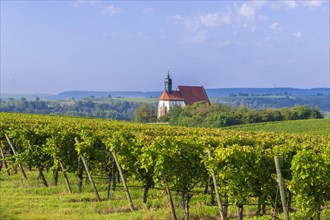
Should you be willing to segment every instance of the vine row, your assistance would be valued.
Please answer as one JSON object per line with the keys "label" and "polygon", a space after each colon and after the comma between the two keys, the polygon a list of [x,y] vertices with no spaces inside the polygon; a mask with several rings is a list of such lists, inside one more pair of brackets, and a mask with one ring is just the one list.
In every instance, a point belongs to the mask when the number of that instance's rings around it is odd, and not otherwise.
{"label": "vine row", "polygon": [[[143,203],[147,203],[148,191],[151,187],[159,187],[180,191],[186,219],[189,219],[189,202],[193,195],[194,189],[203,186],[207,187],[212,184],[211,175],[217,180],[217,188],[223,205],[220,211],[221,217],[226,218],[226,204],[237,204],[239,210],[252,198],[258,201],[258,215],[264,214],[265,203],[270,203],[277,208],[277,182],[274,157],[279,157],[289,205],[294,196],[295,206],[307,217],[317,218],[320,214],[320,207],[330,200],[330,158],[329,135],[299,135],[256,132],[225,131],[216,129],[190,128],[140,124],[98,119],[5,113],[0,113],[1,122],[0,127],[0,139],[2,148],[6,152],[13,152],[9,145],[8,138],[15,147],[16,154],[11,157],[0,159],[4,162],[15,159],[17,164],[21,164],[26,167],[37,167],[41,176],[43,170],[57,170],[61,167],[64,172],[76,173],[82,182],[82,170],[81,155],[88,162],[89,170],[96,175],[107,175],[112,182],[115,170],[122,169],[126,177],[130,177],[144,185]],[[114,170],[115,165],[114,154],[121,167]],[[208,149],[212,155],[208,157]],[[176,213],[172,213],[174,219]]]}

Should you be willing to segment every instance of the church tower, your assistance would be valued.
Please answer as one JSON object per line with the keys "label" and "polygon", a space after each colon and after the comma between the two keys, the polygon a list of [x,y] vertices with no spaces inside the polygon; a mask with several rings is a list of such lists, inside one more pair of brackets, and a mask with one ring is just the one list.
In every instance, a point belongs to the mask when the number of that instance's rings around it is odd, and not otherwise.
{"label": "church tower", "polygon": [[170,94],[172,93],[172,79],[170,77],[169,72],[168,70],[168,74],[167,77],[164,82],[165,84],[165,91],[169,92],[167,93]]}

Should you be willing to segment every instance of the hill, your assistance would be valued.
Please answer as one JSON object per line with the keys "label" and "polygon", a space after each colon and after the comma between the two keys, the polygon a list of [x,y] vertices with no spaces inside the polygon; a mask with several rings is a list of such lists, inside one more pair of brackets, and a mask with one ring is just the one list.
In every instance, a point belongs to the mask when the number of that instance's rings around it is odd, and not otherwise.
{"label": "hill", "polygon": [[[314,88],[310,89],[290,88],[215,88],[213,89],[206,89],[209,98],[213,98],[235,96],[330,96],[330,88]],[[146,92],[140,91],[65,91],[58,94],[51,95],[41,94],[8,94],[2,93],[1,96],[3,98],[7,98],[11,97],[15,98],[20,97],[39,97],[45,100],[54,100],[79,99],[92,96],[96,98],[107,97],[111,96],[112,97],[137,98],[142,98],[159,97],[162,92],[160,91],[150,91]]]}
{"label": "hill", "polygon": [[[276,108],[281,108],[285,107],[290,108],[296,105],[305,105],[309,107],[313,107],[317,106],[321,111],[325,112],[330,111],[330,101],[329,97],[330,93],[330,88],[315,88],[309,89],[287,88],[218,88],[214,89],[205,89],[211,101],[220,104],[228,104],[234,106],[239,106],[243,105],[249,108],[255,109]],[[37,94],[5,94],[1,93],[1,100],[7,100],[11,98],[18,99],[24,97],[29,100],[33,100],[37,97],[41,98],[41,100],[81,100],[86,97],[93,98],[114,98],[129,99],[128,101],[134,100],[138,102],[144,102],[148,99],[147,103],[157,103],[157,98],[161,95],[161,91],[152,91],[148,92],[136,91],[66,91],[55,95]]]}
{"label": "hill", "polygon": [[159,97],[161,94],[161,92],[151,92],[131,91],[64,91],[66,92],[62,92],[57,95],[55,95],[47,97],[48,99],[53,100],[58,100],[77,99],[81,99],[87,97],[93,97],[98,98],[107,97],[111,97],[136,98],[142,98]]}
{"label": "hill", "polygon": [[280,88],[226,88],[206,89],[207,94],[210,98],[215,97],[224,97],[232,95],[238,95],[245,96],[243,95],[256,96],[273,96],[277,95],[277,96],[281,95],[296,96],[317,96],[315,95],[323,96],[321,95],[328,96],[330,93],[330,88],[314,88],[310,89],[290,88],[282,88],[278,87]]}
{"label": "hill", "polygon": [[267,132],[286,133],[312,134],[319,135],[330,135],[330,118],[326,119],[318,119],[300,120],[282,121],[278,122],[258,123],[241,125],[226,127],[222,129],[232,130],[253,131],[263,131]]}
{"label": "hill", "polygon": [[[206,89],[209,98],[213,98],[233,96],[247,96],[245,95],[254,96],[293,96],[330,96],[330,88],[314,88],[310,89],[288,88],[215,88],[213,89]],[[96,98],[107,97],[111,96],[112,97],[137,98],[143,98],[158,97],[161,95],[162,91],[150,91],[146,92],[140,91],[65,91],[58,94],[52,95],[42,95],[38,94],[32,95],[27,95],[21,94],[20,97],[33,96],[37,96],[41,97],[46,100],[57,100],[80,99],[92,96]],[[9,94],[2,94],[3,97],[16,97],[19,95]]]}

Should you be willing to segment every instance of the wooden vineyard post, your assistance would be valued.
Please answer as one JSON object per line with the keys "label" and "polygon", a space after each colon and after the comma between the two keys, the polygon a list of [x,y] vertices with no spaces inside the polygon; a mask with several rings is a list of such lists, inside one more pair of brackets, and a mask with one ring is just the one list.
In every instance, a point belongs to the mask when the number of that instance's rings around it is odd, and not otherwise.
{"label": "wooden vineyard post", "polygon": [[[93,190],[96,196],[98,202],[102,201],[101,200],[96,187],[92,177],[89,171],[89,169],[86,161],[84,157],[82,156],[84,155],[80,155],[80,157],[83,163],[87,174],[90,182],[91,182]],[[75,139],[76,143],[79,143],[77,136]]]}
{"label": "wooden vineyard post", "polygon": [[111,174],[108,174],[108,180],[107,195],[107,199],[110,200],[111,196]]}
{"label": "wooden vineyard post", "polygon": [[83,172],[81,157],[78,157],[78,180],[79,178],[78,183],[78,192],[80,193],[82,192],[83,176]]}
{"label": "wooden vineyard post", "polygon": [[241,203],[237,204],[237,210],[238,208],[237,212],[238,216],[238,220],[243,220],[243,204],[239,204]]}
{"label": "wooden vineyard post", "polygon": [[274,158],[275,164],[277,175],[278,182],[280,193],[283,209],[284,214],[284,218],[285,220],[289,220],[289,214],[287,205],[286,201],[284,185],[283,184],[281,171],[278,159],[276,156]]}
{"label": "wooden vineyard post", "polygon": [[91,183],[95,194],[98,202],[102,201],[101,200],[96,187],[92,177],[89,171],[89,169],[86,161],[84,157],[82,156],[84,155],[80,155],[80,156],[85,167],[86,172],[88,176],[89,180]]}
{"label": "wooden vineyard post", "polygon": [[166,193],[167,193],[170,205],[170,206],[172,217],[173,220],[177,220],[176,213],[175,214],[175,209],[173,201],[169,187],[165,174],[162,174],[162,178],[165,186]]}
{"label": "wooden vineyard post", "polygon": [[[5,135],[6,139],[10,146],[12,150],[14,155],[16,156],[16,154],[14,146],[9,137],[6,133]],[[27,178],[27,177],[24,170],[23,166],[20,164],[19,165],[19,166],[23,175],[26,180]]]}
{"label": "wooden vineyard post", "polygon": [[112,164],[111,180],[112,186],[112,190],[115,191],[116,185],[116,174],[115,165],[115,161],[113,161]]}
{"label": "wooden vineyard post", "polygon": [[[217,184],[216,177],[213,171],[212,172],[211,174],[212,176],[214,187],[214,188],[216,195],[218,206],[219,211],[221,220],[225,220],[224,214],[223,213],[223,209],[220,197],[219,192],[217,188]],[[208,156],[209,160],[211,158],[211,154],[210,149],[207,149]]]}
{"label": "wooden vineyard post", "polygon": [[229,207],[228,198],[228,194],[227,196],[225,193],[224,198],[223,213],[224,219],[227,219],[228,213],[228,205]]}
{"label": "wooden vineyard post", "polygon": [[[43,183],[47,188],[48,186],[48,185],[45,177],[43,173],[42,168],[40,164],[37,164],[37,169],[38,167],[39,174],[42,179]],[[33,153],[33,149],[30,143],[30,141],[28,141],[28,143],[31,153]]]}
{"label": "wooden vineyard post", "polygon": [[69,180],[66,174],[63,163],[60,161],[59,162],[60,166],[63,173],[63,177],[64,176],[67,187],[68,190],[71,195],[72,192],[71,187],[69,181]]}
{"label": "wooden vineyard post", "polygon": [[127,197],[130,207],[131,211],[135,210],[134,209],[133,203],[128,189],[126,183],[121,167],[114,152],[111,152],[115,161],[115,162],[117,166],[117,168],[121,177],[122,182],[126,193]]}
{"label": "wooden vineyard post", "polygon": [[54,185],[57,186],[58,182],[58,177],[59,167],[58,167],[54,170],[53,171]]}
{"label": "wooden vineyard post", "polygon": [[[60,165],[61,171],[62,169],[63,174],[67,187],[68,190],[71,195],[72,192],[71,187],[68,177],[67,177],[63,163],[60,161],[58,161]],[[54,136],[52,134],[52,139],[54,142],[55,143],[56,143],[55,140]]]}
{"label": "wooden vineyard post", "polygon": [[[83,170],[81,162],[82,163],[81,157],[78,156],[78,162],[77,160],[78,164],[77,163],[78,167],[78,175],[77,175],[79,180],[78,181],[78,193],[81,193],[82,192],[83,176]],[[77,143],[79,142],[77,137],[75,137],[75,142]]]}
{"label": "wooden vineyard post", "polygon": [[111,164],[111,173],[108,174],[108,190],[107,194],[109,201],[111,197],[111,190],[114,191],[115,191],[116,184],[116,180],[115,173],[116,175],[115,169],[115,165],[116,167],[115,163],[114,158]]}
{"label": "wooden vineyard post", "polygon": [[4,161],[3,162],[8,175],[10,175],[10,172],[8,168],[7,162],[6,162],[4,153],[1,144],[0,147],[1,157],[2,157]]}
{"label": "wooden vineyard post", "polygon": [[152,178],[149,176],[148,176],[145,181],[144,191],[143,196],[143,202],[146,206],[147,202],[148,192],[150,185],[151,180],[152,182]]}

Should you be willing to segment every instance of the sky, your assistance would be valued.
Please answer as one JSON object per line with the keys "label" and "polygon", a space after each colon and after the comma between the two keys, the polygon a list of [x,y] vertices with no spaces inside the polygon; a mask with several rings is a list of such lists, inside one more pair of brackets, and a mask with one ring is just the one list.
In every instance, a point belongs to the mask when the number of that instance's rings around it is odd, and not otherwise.
{"label": "sky", "polygon": [[277,0],[239,1],[111,1],[100,0],[24,1],[1,0],[1,93],[22,94],[55,94],[65,91],[81,90],[88,91],[160,91],[164,89],[164,80],[169,70],[174,88],[179,85],[202,85],[206,88],[235,88],[239,87],[250,88],[283,87],[306,88],[329,87],[329,29],[329,0],[299,0],[281,1]]}

